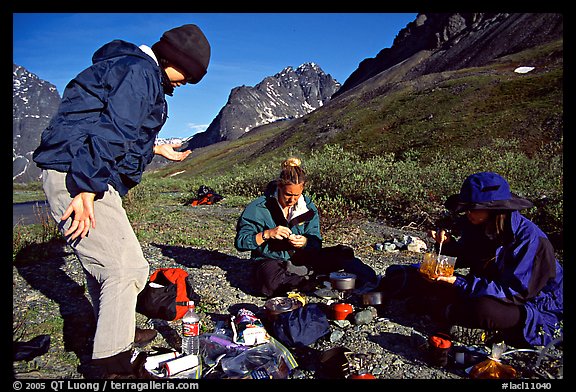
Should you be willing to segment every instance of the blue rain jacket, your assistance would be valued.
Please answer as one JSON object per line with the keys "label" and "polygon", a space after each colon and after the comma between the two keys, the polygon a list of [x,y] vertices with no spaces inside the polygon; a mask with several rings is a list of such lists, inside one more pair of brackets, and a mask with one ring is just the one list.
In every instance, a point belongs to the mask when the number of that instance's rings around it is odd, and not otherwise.
{"label": "blue rain jacket", "polygon": [[162,85],[162,71],[153,59],[134,44],[119,40],[115,40],[103,46],[94,53],[92,60],[93,64],[75,77],[66,87],[58,111],[42,134],[40,146],[34,151],[33,158],[39,168],[69,173],[68,179],[73,185],[68,188],[75,194],[84,191],[99,193],[107,191],[109,183],[123,196],[141,180],[145,167],[152,161],[154,142],[158,133],[166,120],[167,106]]}
{"label": "blue rain jacket", "polygon": [[[477,233],[478,228],[470,224],[463,229],[461,238],[456,242],[447,242],[442,253],[458,256],[456,267],[470,267],[470,274],[456,277],[455,286],[467,295],[474,297],[491,296],[507,302],[524,305],[527,317],[523,331],[526,341],[534,346],[545,345],[563,333],[562,323],[563,317],[563,268],[555,257],[553,248],[546,235],[540,228],[517,211],[512,211],[511,216],[512,238],[503,245],[490,245],[488,240]],[[493,261],[488,258],[488,252],[492,255]],[[485,264],[489,267],[485,268],[478,264]]]}
{"label": "blue rain jacket", "polygon": [[276,199],[273,195],[276,187],[270,189],[264,194],[247,205],[237,222],[235,242],[235,246],[238,251],[251,251],[251,259],[260,260],[267,258],[279,260],[289,260],[294,249],[287,241],[283,241],[271,239],[258,246],[255,239],[256,234],[265,230],[274,228],[279,225],[290,227],[294,234],[305,235],[308,241],[305,248],[312,249],[320,249],[322,245],[322,237],[320,231],[320,222],[317,208],[308,196],[303,195],[309,212],[288,222],[287,222],[282,213]]}

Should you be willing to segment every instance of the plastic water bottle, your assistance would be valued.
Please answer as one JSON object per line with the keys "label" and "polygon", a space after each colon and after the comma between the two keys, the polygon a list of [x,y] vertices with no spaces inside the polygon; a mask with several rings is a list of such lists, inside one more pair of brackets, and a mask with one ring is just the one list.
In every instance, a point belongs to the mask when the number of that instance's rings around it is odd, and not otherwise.
{"label": "plastic water bottle", "polygon": [[200,343],[199,339],[200,327],[200,319],[198,315],[195,311],[195,306],[193,301],[188,301],[188,310],[182,318],[182,351],[183,355],[199,355]]}

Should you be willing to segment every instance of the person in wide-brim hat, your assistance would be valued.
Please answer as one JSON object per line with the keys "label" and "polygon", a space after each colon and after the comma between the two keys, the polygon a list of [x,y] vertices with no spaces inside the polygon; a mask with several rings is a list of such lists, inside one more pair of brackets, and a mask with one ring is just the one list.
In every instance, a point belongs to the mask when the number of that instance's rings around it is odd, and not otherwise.
{"label": "person in wide-brim hat", "polygon": [[452,195],[445,201],[445,207],[449,210],[457,213],[472,210],[484,209],[491,210],[521,210],[530,208],[534,206],[532,202],[511,192],[508,182],[501,176],[493,172],[478,172],[467,177],[462,186],[459,194]]}
{"label": "person in wide-brim hat", "polygon": [[387,268],[378,288],[385,298],[407,299],[406,310],[419,316],[428,315],[439,330],[447,334],[452,339],[466,345],[487,344],[503,341],[514,347],[546,346],[563,333],[563,267],[556,258],[553,246],[542,229],[519,212],[534,206],[531,202],[511,192],[508,182],[499,174],[492,172],[479,172],[466,177],[458,194],[450,196],[445,203],[446,208],[453,212],[465,212],[465,216],[459,216],[454,223],[458,236],[442,228],[431,230],[429,234],[435,242],[434,248],[438,255],[456,257],[455,271],[432,277],[419,271],[419,265],[393,265]]}

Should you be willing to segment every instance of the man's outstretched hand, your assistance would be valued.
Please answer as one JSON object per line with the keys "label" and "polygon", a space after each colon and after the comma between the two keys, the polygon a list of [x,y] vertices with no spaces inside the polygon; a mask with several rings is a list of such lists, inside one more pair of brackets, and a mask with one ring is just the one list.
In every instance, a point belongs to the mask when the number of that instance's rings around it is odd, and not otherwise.
{"label": "man's outstretched hand", "polygon": [[191,150],[179,151],[174,150],[180,148],[183,144],[162,144],[154,146],[154,153],[162,156],[170,160],[175,161],[181,161],[185,159],[192,151]]}

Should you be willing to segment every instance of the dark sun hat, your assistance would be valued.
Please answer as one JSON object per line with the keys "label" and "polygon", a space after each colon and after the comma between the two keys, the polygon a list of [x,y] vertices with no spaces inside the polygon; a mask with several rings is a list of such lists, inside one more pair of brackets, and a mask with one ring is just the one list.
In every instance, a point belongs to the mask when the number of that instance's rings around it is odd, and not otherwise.
{"label": "dark sun hat", "polygon": [[461,212],[469,210],[481,209],[504,210],[520,210],[533,207],[533,203],[526,199],[520,197],[511,192],[508,182],[504,178],[497,174],[492,172],[480,172],[471,175],[465,179],[459,194],[452,195],[445,201],[445,207],[449,210],[455,212]]}

